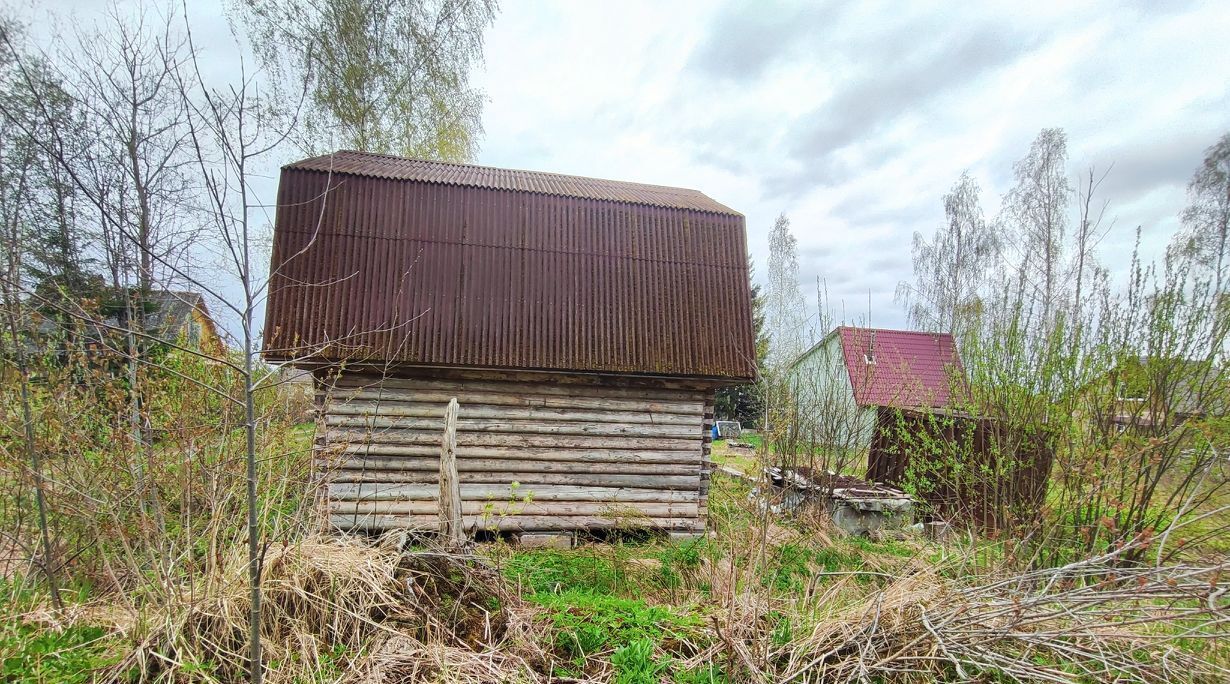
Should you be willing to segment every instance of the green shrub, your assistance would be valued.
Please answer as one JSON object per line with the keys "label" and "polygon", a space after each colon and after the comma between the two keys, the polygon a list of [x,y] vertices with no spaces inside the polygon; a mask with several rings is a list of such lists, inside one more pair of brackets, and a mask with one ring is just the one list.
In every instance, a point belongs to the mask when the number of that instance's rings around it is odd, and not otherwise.
{"label": "green shrub", "polygon": [[655,684],[661,680],[661,676],[669,669],[669,659],[658,660],[653,657],[654,642],[648,639],[638,639],[619,648],[612,654],[611,662],[616,671],[615,684]]}

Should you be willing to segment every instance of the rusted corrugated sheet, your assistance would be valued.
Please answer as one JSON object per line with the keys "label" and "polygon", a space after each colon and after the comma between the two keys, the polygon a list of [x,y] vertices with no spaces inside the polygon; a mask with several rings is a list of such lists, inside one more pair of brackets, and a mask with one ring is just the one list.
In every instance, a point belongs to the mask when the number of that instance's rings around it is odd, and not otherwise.
{"label": "rusted corrugated sheet", "polygon": [[[378,156],[356,173],[316,171],[320,157],[283,168],[272,263],[273,277],[266,318],[265,356],[273,361],[300,358],[398,364],[584,371],[736,379],[754,377],[754,351],[743,217],[693,191],[675,191],[711,208],[664,206],[609,197],[564,196],[592,180],[559,181],[555,191],[466,186],[464,170],[485,169],[458,165],[454,182],[409,180],[397,175],[403,160]],[[386,173],[378,172],[379,160],[392,160]]]}
{"label": "rusted corrugated sheet", "polygon": [[405,180],[499,190],[508,190],[555,195],[565,197],[617,201],[658,207],[684,209],[734,215],[738,213],[695,190],[549,173],[457,164],[350,151],[340,152],[302,160],[286,167],[394,180]]}

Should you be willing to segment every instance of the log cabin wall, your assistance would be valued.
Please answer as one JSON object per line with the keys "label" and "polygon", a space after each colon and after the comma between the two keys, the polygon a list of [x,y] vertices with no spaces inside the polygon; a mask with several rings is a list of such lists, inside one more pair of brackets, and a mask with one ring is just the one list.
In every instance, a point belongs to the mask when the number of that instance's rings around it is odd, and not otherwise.
{"label": "log cabin wall", "polygon": [[709,469],[709,437],[713,419],[713,386],[685,381],[568,374],[433,370],[410,373],[408,377],[386,377],[373,373],[350,372],[317,381],[322,408],[317,441],[317,466],[331,525],[347,531],[370,531],[403,528],[435,529],[438,523],[439,455],[445,407],[454,396],[460,404],[457,435],[457,462],[466,532],[571,530],[630,527],[701,533],[706,525]]}

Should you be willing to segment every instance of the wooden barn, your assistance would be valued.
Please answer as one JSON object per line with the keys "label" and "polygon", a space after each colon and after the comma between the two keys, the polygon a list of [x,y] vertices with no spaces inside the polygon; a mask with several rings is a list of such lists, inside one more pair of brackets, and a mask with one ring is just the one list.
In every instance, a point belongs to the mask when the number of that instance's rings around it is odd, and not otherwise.
{"label": "wooden barn", "polygon": [[333,525],[350,531],[438,526],[439,462],[445,407],[452,397],[459,402],[456,452],[464,526],[468,532],[576,530],[627,526],[695,533],[705,529],[714,388],[755,379],[755,369],[744,216],[694,190],[339,151],[282,168],[264,338],[265,358],[313,370],[320,409],[316,452],[323,499]]}

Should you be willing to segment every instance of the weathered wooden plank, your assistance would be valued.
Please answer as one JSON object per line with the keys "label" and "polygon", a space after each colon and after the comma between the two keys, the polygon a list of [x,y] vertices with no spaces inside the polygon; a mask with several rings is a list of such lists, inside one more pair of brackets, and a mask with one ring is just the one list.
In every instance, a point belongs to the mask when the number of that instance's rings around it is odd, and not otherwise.
{"label": "weathered wooden plank", "polygon": [[600,398],[577,396],[538,396],[522,394],[496,394],[460,391],[456,392],[423,392],[364,390],[337,390],[329,393],[317,393],[317,399],[332,405],[362,402],[371,402],[389,406],[404,404],[444,405],[450,397],[457,396],[468,406],[511,407],[577,409],[604,411],[647,411],[660,414],[676,414],[700,417],[703,408],[700,402],[657,400]]}
{"label": "weathered wooden plank", "polygon": [[[588,448],[666,450],[699,450],[701,442],[699,434],[693,438],[647,438],[580,435],[527,435],[467,432],[458,434],[459,447],[478,446],[507,446],[533,448],[564,448],[569,449]],[[367,431],[344,428],[332,428],[325,431],[328,444],[388,444],[429,445],[437,442],[438,432],[389,429]]]}
{"label": "weathered wooden plank", "polygon": [[[702,424],[698,416],[647,411],[609,410],[582,410],[578,409],[480,405],[466,404],[463,416],[468,420],[489,420],[543,422],[548,421],[598,423],[618,423],[638,425],[673,425],[696,429]],[[437,403],[411,402],[385,403],[374,401],[362,401],[338,402],[330,402],[326,410],[327,414],[341,416],[374,416],[443,419],[444,406]]]}
{"label": "weathered wooden plank", "polygon": [[[701,435],[697,429],[682,426],[660,425],[633,425],[617,423],[583,423],[477,420],[466,418],[459,418],[456,423],[459,434],[481,432],[521,434],[588,435],[608,437],[624,436],[647,437],[690,438],[700,439]],[[325,418],[325,424],[331,427],[435,431],[437,435],[444,427],[443,419],[428,419],[378,416],[354,416],[329,414]]]}
{"label": "weathered wooden plank", "polygon": [[[528,472],[642,474],[648,475],[669,474],[694,474],[699,477],[701,470],[701,462],[667,464],[623,463],[594,463],[563,461],[511,461],[500,459],[465,458],[457,460],[457,468],[460,473],[489,472]],[[439,472],[439,457],[360,456],[331,459],[324,461],[331,470],[370,470],[419,471]]]}
{"label": "weathered wooden plank", "polygon": [[444,421],[444,428],[438,461],[439,467],[438,508],[441,537],[454,548],[459,548],[464,542],[464,533],[461,526],[461,520],[464,507],[461,498],[456,458],[456,436],[459,407],[457,400],[452,398],[447,406]]}
{"label": "weathered wooden plank", "polygon": [[[461,481],[466,484],[509,484],[516,481],[522,485],[545,484],[604,487],[621,487],[649,489],[695,490],[699,489],[699,475],[655,475],[651,477],[643,474],[575,473],[541,472],[493,472],[481,471],[467,473],[461,476]],[[420,483],[438,483],[438,473],[429,471],[367,470],[326,470],[323,475],[331,482],[386,482],[411,484]]]}
{"label": "weathered wooden plank", "polygon": [[[461,501],[462,516],[514,517],[521,516],[589,516],[619,518],[627,520],[662,517],[697,517],[699,508],[698,502],[680,503],[641,503],[631,504],[600,502],[510,502]],[[331,500],[328,504],[329,513],[339,515],[424,515],[435,514],[439,522],[439,507],[437,502],[396,500],[392,501],[341,501]]]}
{"label": "weathered wooden plank", "polygon": [[523,369],[491,369],[420,367],[402,367],[391,369],[381,366],[364,366],[352,363],[346,372],[353,376],[373,376],[436,380],[465,381],[522,382],[537,384],[546,383],[556,385],[580,384],[589,386],[680,389],[712,394],[716,388],[729,384],[729,381],[709,379],[593,373],[571,373],[555,371],[538,371]]}
{"label": "weathered wooden plank", "polygon": [[[572,461],[594,463],[694,463],[700,461],[701,456],[694,447],[686,450],[661,450],[567,449],[504,447],[471,447],[458,447],[457,453],[459,458],[496,458],[514,461]],[[438,449],[426,446],[387,444],[350,444],[336,447],[335,454],[356,456],[375,455],[403,456],[432,456]]]}
{"label": "weathered wooden plank", "polygon": [[[639,520],[621,520],[598,516],[512,516],[497,518],[478,516],[465,516],[462,525],[468,531],[481,530],[504,531],[542,531],[588,529],[608,529],[618,527],[635,527],[670,530],[704,530],[704,520],[690,517],[668,518],[647,518]],[[330,515],[330,523],[337,528],[354,531],[363,530],[416,529],[434,531],[437,521],[434,516],[371,515]]]}
{"label": "weathered wooden plank", "polygon": [[328,386],[344,389],[365,389],[382,388],[386,390],[429,390],[441,392],[463,393],[467,391],[475,391],[529,395],[575,396],[644,399],[669,399],[704,402],[705,391],[651,387],[606,386],[587,383],[556,383],[545,377],[546,382],[529,382],[482,380],[452,380],[389,378],[381,378],[377,376],[359,376],[344,374]]}
{"label": "weathered wooden plank", "polygon": [[[461,484],[460,489],[461,499],[475,501],[521,501],[527,499],[539,501],[646,502],[671,503],[696,503],[700,495],[695,491],[639,489],[620,487],[585,487],[569,485],[522,485],[514,487],[509,484]],[[422,484],[350,483],[334,483],[327,486],[328,497],[335,500],[433,500],[438,494],[438,488],[431,485]]]}

